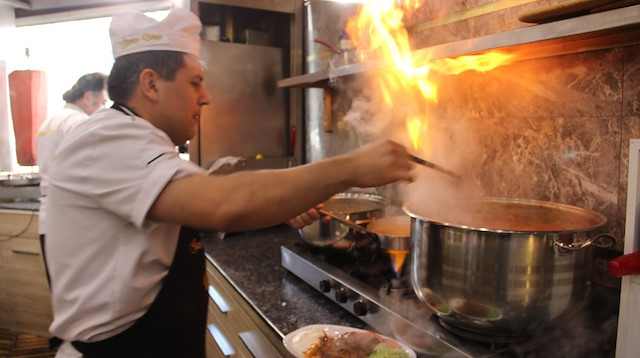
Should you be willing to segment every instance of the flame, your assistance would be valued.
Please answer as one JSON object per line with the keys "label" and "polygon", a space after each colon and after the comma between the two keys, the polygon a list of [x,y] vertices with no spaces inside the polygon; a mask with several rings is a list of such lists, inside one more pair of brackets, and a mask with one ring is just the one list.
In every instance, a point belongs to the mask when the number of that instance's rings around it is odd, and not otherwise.
{"label": "flame", "polygon": [[[413,117],[408,119],[406,123],[409,136],[415,150],[420,148],[422,143],[421,142],[421,136],[419,135],[422,131],[423,123],[419,117]],[[429,124],[425,120],[424,125],[426,126]]]}
{"label": "flame", "polygon": [[408,250],[385,250],[389,255],[390,259],[396,278],[400,278],[403,268],[404,263],[409,252]]}
{"label": "flame", "polygon": [[469,70],[485,72],[513,61],[514,55],[497,52],[491,52],[451,58],[424,60],[418,60],[413,57],[408,34],[402,21],[409,17],[421,4],[422,0],[367,0],[359,7],[357,14],[346,23],[346,30],[357,50],[359,60],[376,59],[391,59],[393,66],[380,70],[380,93],[384,103],[390,107],[400,106],[407,115],[405,121],[406,133],[415,150],[429,151],[423,138],[428,138],[429,116],[428,103],[437,103],[438,97],[437,85],[429,79],[429,75],[433,70],[446,75],[456,75]]}

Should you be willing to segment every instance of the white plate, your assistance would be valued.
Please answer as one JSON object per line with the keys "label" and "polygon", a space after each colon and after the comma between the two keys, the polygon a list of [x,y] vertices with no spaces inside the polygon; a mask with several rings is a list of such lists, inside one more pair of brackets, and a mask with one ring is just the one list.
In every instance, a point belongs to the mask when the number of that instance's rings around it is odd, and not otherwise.
{"label": "white plate", "polygon": [[[365,330],[343,326],[336,325],[316,324],[300,328],[288,334],[284,337],[283,342],[288,351],[297,358],[305,358],[303,352],[309,349],[312,344],[318,343],[325,332],[327,335],[334,336],[354,331],[361,332],[368,332]],[[383,338],[395,342],[412,358],[416,358],[416,353],[411,349],[405,345],[391,338],[380,335]]]}

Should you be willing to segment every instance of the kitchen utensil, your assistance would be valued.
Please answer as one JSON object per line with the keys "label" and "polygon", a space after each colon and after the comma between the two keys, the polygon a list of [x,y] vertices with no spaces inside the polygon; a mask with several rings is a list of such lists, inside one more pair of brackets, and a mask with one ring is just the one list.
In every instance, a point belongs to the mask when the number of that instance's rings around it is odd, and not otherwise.
{"label": "kitchen utensil", "polygon": [[[376,218],[383,216],[386,203],[382,197],[374,194],[364,193],[350,192],[337,194],[325,201],[323,210],[341,218],[352,222],[358,225],[367,223]],[[318,220],[313,223],[299,230],[302,240],[313,247],[343,250],[353,247],[353,243],[356,239],[354,234],[357,233],[361,236],[370,237],[370,235],[362,235],[357,231],[337,220],[332,220],[328,222]]]}
{"label": "kitchen utensil", "polygon": [[380,243],[380,248],[384,250],[388,250],[409,251],[411,244],[410,237],[411,217],[406,215],[398,215],[394,216],[387,216],[373,220],[367,225],[367,230],[371,235],[376,235]]}
{"label": "kitchen utensil", "polygon": [[364,227],[348,220],[343,218],[342,217],[327,211],[323,209],[319,209],[321,210],[318,210],[320,214],[327,216],[329,216],[331,219],[336,220],[342,224],[352,229],[360,232],[364,234],[373,234],[370,232]]}
{"label": "kitchen utensil", "polygon": [[459,180],[461,177],[457,174],[449,170],[438,165],[418,157],[414,155],[410,155],[412,161],[416,163],[433,169]]}
{"label": "kitchen utensil", "polygon": [[569,205],[540,201],[502,198],[487,198],[472,202],[469,216],[445,218],[427,217],[412,207],[405,207],[405,211],[412,217],[411,279],[414,290],[420,299],[435,312],[443,323],[456,328],[493,337],[517,337],[533,334],[562,315],[579,309],[587,295],[587,274],[589,261],[585,259],[585,248],[591,245],[604,247],[612,245],[616,240],[610,235],[604,234],[593,236],[594,231],[606,223],[606,218],[601,214]]}

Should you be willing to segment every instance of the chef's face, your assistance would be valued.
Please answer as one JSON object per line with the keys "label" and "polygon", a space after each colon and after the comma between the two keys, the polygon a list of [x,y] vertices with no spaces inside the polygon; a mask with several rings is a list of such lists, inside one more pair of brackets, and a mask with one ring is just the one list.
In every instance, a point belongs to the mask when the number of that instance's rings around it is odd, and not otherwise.
{"label": "chef's face", "polygon": [[195,135],[202,107],[210,102],[210,97],[203,84],[203,72],[197,57],[193,55],[184,55],[185,62],[185,66],[178,70],[174,80],[170,81],[163,81],[162,91],[159,94],[159,103],[162,109],[160,114],[161,118],[162,128],[169,136],[176,146],[184,143]]}

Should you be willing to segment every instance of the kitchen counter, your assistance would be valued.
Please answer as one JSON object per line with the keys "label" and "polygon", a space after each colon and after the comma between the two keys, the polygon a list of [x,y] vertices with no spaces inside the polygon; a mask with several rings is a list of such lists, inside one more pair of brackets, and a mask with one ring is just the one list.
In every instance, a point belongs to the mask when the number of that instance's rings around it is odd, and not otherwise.
{"label": "kitchen counter", "polygon": [[266,321],[283,337],[287,334],[301,327],[312,324],[335,324],[367,329],[367,325],[338,306],[319,292],[281,266],[280,245],[303,244],[297,231],[285,225],[281,225],[267,229],[244,233],[227,234],[222,240],[214,234],[206,234],[204,241],[207,256]]}
{"label": "kitchen counter", "polygon": [[4,200],[0,199],[0,209],[18,210],[33,211],[39,211],[40,202],[36,199],[37,200]]}

